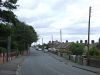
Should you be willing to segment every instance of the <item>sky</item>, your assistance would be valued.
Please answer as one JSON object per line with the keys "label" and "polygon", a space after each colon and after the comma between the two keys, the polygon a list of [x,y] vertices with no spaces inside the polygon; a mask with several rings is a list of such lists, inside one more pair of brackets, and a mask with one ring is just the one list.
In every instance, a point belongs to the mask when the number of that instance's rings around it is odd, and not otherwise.
{"label": "sky", "polygon": [[54,42],[56,40],[60,41],[60,29],[62,32],[62,41],[65,42],[67,40],[71,42],[73,41],[82,40],[87,40],[88,28],[88,21],[89,9],[90,5],[92,7],[91,14],[91,34],[90,36],[91,40],[95,40],[97,42],[100,36],[100,18],[100,1],[98,0],[18,0],[18,3],[17,3],[19,6],[17,10],[14,10],[14,12],[20,20],[34,27],[39,37],[38,43],[42,44],[42,39],[43,37],[43,42],[47,43],[48,41],[52,40],[52,36],[53,34],[53,38]]}

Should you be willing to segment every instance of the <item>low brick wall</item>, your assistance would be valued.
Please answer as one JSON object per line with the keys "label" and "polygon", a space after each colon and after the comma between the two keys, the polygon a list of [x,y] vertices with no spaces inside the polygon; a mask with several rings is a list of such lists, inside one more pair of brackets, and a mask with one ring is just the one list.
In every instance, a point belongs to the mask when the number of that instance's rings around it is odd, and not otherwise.
{"label": "low brick wall", "polygon": [[[87,58],[83,58],[82,56],[70,55],[70,56],[65,53],[63,53],[62,56],[63,57],[66,59],[67,59],[79,64],[84,65],[86,66],[87,64]],[[89,66],[100,68],[100,59],[95,59],[91,58],[89,64]],[[61,53],[59,51],[58,55],[61,56]]]}
{"label": "low brick wall", "polygon": [[96,67],[100,68],[100,59],[92,59],[94,58],[90,59],[90,66]]}
{"label": "low brick wall", "polygon": [[2,64],[6,62],[6,56],[5,54],[3,58],[3,54],[0,54],[0,64]]}

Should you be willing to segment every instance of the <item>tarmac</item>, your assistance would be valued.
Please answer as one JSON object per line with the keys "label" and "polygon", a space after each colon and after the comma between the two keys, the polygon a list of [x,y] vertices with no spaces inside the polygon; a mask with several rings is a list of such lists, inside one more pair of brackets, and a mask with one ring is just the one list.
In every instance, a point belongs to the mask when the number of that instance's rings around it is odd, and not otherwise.
{"label": "tarmac", "polygon": [[[0,75],[18,75],[18,71],[21,65],[25,58],[26,57],[28,56],[21,56],[19,57],[18,57],[4,64],[0,64]],[[69,64],[70,66],[82,69],[88,71],[95,73],[98,73],[96,74],[100,75],[100,68],[92,67],[88,66],[80,65],[76,63],[70,62],[72,61],[66,60],[66,59],[51,53],[47,53],[49,54],[53,57],[61,62],[64,62],[65,64]]]}
{"label": "tarmac", "polygon": [[81,65],[77,63],[75,63],[62,57],[61,57],[49,52],[50,56],[51,55],[56,59],[62,62],[64,62],[64,63],[73,67],[81,69],[92,72],[97,74],[100,75],[100,68],[93,67],[89,66]]}

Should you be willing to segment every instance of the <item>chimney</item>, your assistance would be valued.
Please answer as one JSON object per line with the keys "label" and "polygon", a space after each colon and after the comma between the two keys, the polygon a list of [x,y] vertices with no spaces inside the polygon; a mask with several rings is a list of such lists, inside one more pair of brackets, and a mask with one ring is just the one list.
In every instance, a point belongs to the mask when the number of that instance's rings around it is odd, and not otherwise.
{"label": "chimney", "polygon": [[100,44],[100,37],[98,43],[99,41],[99,46]]}
{"label": "chimney", "polygon": [[66,40],[66,43],[68,43],[68,40]]}
{"label": "chimney", "polygon": [[79,43],[79,41],[76,41],[76,43]]}
{"label": "chimney", "polygon": [[83,40],[80,40],[80,43],[83,43]]}
{"label": "chimney", "polygon": [[91,40],[91,44],[94,44],[95,43],[94,40]]}
{"label": "chimney", "polygon": [[85,40],[85,44],[86,46],[88,42],[86,41],[88,40]]}

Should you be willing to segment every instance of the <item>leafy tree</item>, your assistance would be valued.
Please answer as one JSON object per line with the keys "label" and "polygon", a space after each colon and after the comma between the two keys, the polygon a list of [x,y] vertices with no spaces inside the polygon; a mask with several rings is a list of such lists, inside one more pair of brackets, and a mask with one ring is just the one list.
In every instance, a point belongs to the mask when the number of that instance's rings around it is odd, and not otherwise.
{"label": "leafy tree", "polygon": [[73,55],[82,55],[84,51],[84,45],[79,43],[74,43],[70,44],[70,45],[69,49]]}
{"label": "leafy tree", "polygon": [[[3,38],[5,38],[6,41],[9,35],[10,36],[12,37],[11,41],[11,45],[12,49],[19,49],[20,51],[27,50],[28,48],[28,46],[32,45],[30,44],[37,41],[38,39],[37,33],[36,32],[33,27],[28,25],[24,23],[19,21],[16,16],[13,12],[12,10],[17,9],[17,4],[16,6],[17,0],[6,0],[4,1],[0,0],[0,40],[2,39],[1,38],[5,39]],[[0,46],[2,46],[6,48],[5,45],[7,45],[7,41],[2,43],[3,42],[0,41]],[[4,44],[4,45],[1,44],[5,43]]]}
{"label": "leafy tree", "polygon": [[0,36],[6,37],[10,35],[11,31],[11,30],[8,24],[4,25],[6,24],[1,23],[0,26]]}
{"label": "leafy tree", "polygon": [[[1,21],[10,23],[15,24],[16,19],[17,19],[13,12],[12,11],[13,9],[17,9],[17,4],[16,6],[17,0],[9,0],[3,1],[1,0],[0,3],[0,19]],[[5,8],[7,10],[2,9]]]}
{"label": "leafy tree", "polygon": [[17,43],[17,46],[20,51],[28,50],[28,46],[32,45],[30,44],[37,41],[38,39],[37,34],[32,26],[30,26],[22,22],[17,23],[17,26],[15,27],[13,27],[13,36],[12,34],[13,39],[11,39]]}
{"label": "leafy tree", "polygon": [[10,30],[9,24],[5,24],[1,23],[0,26],[0,46],[3,47],[7,48],[7,41],[8,37],[11,33],[11,28]]}
{"label": "leafy tree", "polygon": [[[17,9],[17,5],[16,4],[17,3],[17,0],[5,0],[4,2],[3,0],[0,0],[0,38],[3,38],[3,40],[7,40],[8,36],[10,36],[12,33],[11,32],[12,31],[10,27],[11,27],[11,25],[15,25],[16,21],[17,20],[16,15],[12,11],[13,9]],[[2,43],[4,44],[7,45],[7,41],[6,42],[0,42],[0,46]],[[4,39],[4,38],[6,38]],[[5,47],[5,46],[4,46]],[[6,47],[7,47],[7,46]]]}

